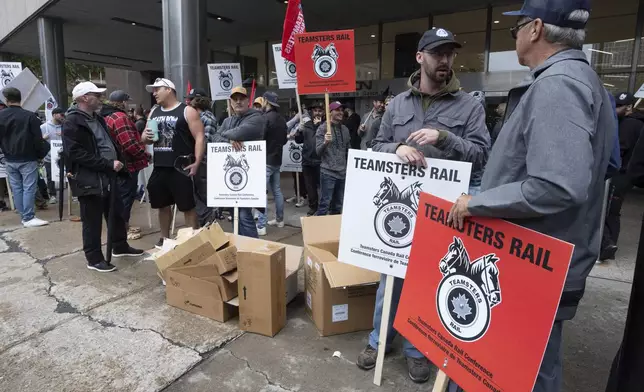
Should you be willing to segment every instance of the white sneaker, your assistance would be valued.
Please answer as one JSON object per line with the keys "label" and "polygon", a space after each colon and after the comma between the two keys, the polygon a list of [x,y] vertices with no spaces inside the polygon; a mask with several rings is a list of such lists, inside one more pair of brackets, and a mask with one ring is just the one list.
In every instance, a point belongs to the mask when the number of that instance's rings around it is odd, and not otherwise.
{"label": "white sneaker", "polygon": [[266,223],[270,226],[277,226],[279,228],[283,228],[285,224],[284,225],[284,221],[271,220]]}
{"label": "white sneaker", "polygon": [[292,203],[296,201],[297,197],[295,196],[292,197],[285,200],[288,203]]}
{"label": "white sneaker", "polygon": [[34,218],[29,221],[25,222],[21,222],[25,228],[29,228],[45,226],[49,224],[49,222],[34,217]]}
{"label": "white sneaker", "polygon": [[262,228],[257,228],[258,235],[261,236],[265,236],[267,235],[267,231],[266,227]]}
{"label": "white sneaker", "polygon": [[301,198],[299,202],[294,205],[298,208],[302,208],[301,207],[305,206],[306,203],[306,199],[302,198]]}
{"label": "white sneaker", "polygon": [[52,204],[57,204],[57,200],[55,196],[54,198],[53,195],[49,200],[49,204],[54,205]]}

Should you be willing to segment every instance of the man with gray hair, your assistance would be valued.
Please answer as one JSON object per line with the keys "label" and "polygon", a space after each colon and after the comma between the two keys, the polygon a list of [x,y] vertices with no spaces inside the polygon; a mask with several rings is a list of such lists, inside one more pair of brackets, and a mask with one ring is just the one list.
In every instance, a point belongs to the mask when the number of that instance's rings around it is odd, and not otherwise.
{"label": "man with gray hair", "polygon": [[509,93],[505,123],[490,156],[483,176],[481,193],[474,196],[461,196],[452,209],[448,222],[457,227],[463,227],[463,219],[469,216],[497,217],[574,244],[574,250],[559,307],[533,391],[556,392],[562,389],[562,341],[563,321],[572,319],[584,292],[586,279],[598,256],[604,181],[614,141],[616,123],[609,95],[581,49],[585,38],[585,26],[589,18],[590,4],[588,0],[526,0],[521,10],[505,14],[518,17],[517,24],[511,29],[520,63],[531,68],[531,77]]}

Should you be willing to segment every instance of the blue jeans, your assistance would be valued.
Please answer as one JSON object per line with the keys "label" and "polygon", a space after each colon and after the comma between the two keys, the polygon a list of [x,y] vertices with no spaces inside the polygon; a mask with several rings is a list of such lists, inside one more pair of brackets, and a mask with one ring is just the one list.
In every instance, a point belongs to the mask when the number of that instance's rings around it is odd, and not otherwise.
{"label": "blue jeans", "polygon": [[31,221],[35,216],[35,202],[38,180],[38,163],[34,161],[20,163],[10,162],[6,162],[6,169],[9,181],[13,194],[15,206],[17,210],[20,214],[23,222]]}
{"label": "blue jeans", "polygon": [[[374,348],[378,349],[379,334],[381,326],[381,322],[385,290],[386,275],[381,275],[379,287],[377,292],[373,323],[374,329],[369,336],[369,345]],[[393,327],[394,321],[401,295],[402,287],[405,280],[398,278],[394,278],[394,286],[392,296],[390,315],[387,327],[388,329],[386,347],[385,352],[390,351],[392,342],[398,333]],[[415,358],[422,358],[423,356],[407,339],[403,338],[402,343],[404,357]]]}
{"label": "blue jeans", "polygon": [[[266,165],[266,176],[267,190],[270,189],[274,197],[276,208],[276,220],[281,223],[284,219],[284,199],[280,185],[280,166],[276,166]],[[268,202],[267,207],[264,213],[260,212],[258,219],[258,227],[262,228],[266,227],[268,218]]]}
{"label": "blue jeans", "polygon": [[471,185],[469,186],[469,190],[468,192],[470,196],[475,196],[481,193],[481,185]]}
{"label": "blue jeans", "polygon": [[328,214],[333,215],[338,215],[342,213],[343,199],[344,195],[345,179],[337,179],[322,172],[320,174],[320,198],[318,210],[316,215],[320,216],[324,216]]}
{"label": "blue jeans", "polygon": [[239,208],[239,229],[238,231],[239,235],[249,237],[255,238],[259,238],[257,227],[254,220],[252,212],[252,208]]}

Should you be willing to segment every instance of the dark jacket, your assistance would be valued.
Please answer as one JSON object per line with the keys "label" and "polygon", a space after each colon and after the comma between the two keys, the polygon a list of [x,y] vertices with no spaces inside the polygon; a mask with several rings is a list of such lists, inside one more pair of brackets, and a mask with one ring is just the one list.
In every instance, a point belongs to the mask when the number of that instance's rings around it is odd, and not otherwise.
{"label": "dark jacket", "polygon": [[633,154],[634,148],[644,127],[644,115],[637,112],[631,114],[619,119],[619,135],[620,155],[622,159],[622,168],[621,172],[625,172],[631,158]]}
{"label": "dark jacket", "polygon": [[254,109],[250,109],[240,116],[235,115],[225,118],[222,123],[215,136],[216,142],[243,141],[255,141],[264,140],[265,120],[261,113]]}
{"label": "dark jacket", "polygon": [[4,153],[6,161],[19,163],[37,161],[45,158],[50,149],[50,145],[42,138],[42,134],[40,128],[41,122],[35,113],[26,110],[17,106],[10,106],[0,111],[0,148]]}
{"label": "dark jacket", "polygon": [[[101,195],[108,186],[106,179],[115,174],[113,161],[103,158],[100,154],[96,139],[92,131],[87,124],[86,115],[76,109],[71,109],[64,120],[62,133],[64,158],[67,170],[73,174],[69,180],[72,192],[75,197],[97,195]],[[97,116],[97,121],[106,131],[114,145],[119,161],[124,161],[119,148],[108,131],[108,127],[104,120],[101,116]],[[127,170],[121,170],[120,175],[129,176]]]}
{"label": "dark jacket", "polygon": [[285,118],[274,110],[270,110],[263,115],[266,122],[265,133],[264,137],[266,141],[267,150],[266,163],[271,166],[282,166],[282,157],[283,147],[287,141],[287,126]]}
{"label": "dark jacket", "polygon": [[351,139],[351,148],[356,149],[360,149],[361,138],[359,134],[358,135],[358,130],[361,124],[361,119],[359,115],[354,112],[343,121],[343,123],[349,131]]}
{"label": "dark jacket", "polygon": [[304,166],[319,166],[321,162],[316,150],[316,127],[310,118],[306,118],[302,129],[299,129],[295,135],[295,142],[303,145],[303,156],[302,160]]}

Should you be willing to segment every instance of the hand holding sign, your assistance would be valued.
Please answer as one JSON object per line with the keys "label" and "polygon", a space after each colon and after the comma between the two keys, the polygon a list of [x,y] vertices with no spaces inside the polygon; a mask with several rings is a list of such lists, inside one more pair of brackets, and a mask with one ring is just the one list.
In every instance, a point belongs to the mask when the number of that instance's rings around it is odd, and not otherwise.
{"label": "hand holding sign", "polygon": [[464,219],[470,215],[468,208],[469,201],[472,199],[472,195],[463,195],[459,197],[451,209],[447,221],[448,225],[459,230],[462,230],[464,225]]}
{"label": "hand holding sign", "polygon": [[404,145],[401,145],[397,148],[396,153],[400,159],[401,159],[405,162],[415,165],[426,167],[426,161],[424,155],[416,149],[412,147]]}

